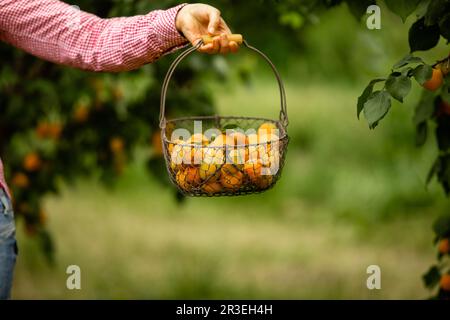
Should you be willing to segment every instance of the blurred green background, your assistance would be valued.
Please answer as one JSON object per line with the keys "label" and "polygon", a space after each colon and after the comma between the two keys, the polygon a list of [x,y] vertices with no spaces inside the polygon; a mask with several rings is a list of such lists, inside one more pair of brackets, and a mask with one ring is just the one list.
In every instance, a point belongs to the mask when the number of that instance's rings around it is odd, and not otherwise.
{"label": "blurred green background", "polygon": [[[356,119],[356,101],[369,79],[387,73],[391,65],[408,52],[407,31],[414,18],[410,17],[406,24],[382,8],[382,29],[370,31],[352,17],[344,4],[322,13],[307,24],[279,12],[269,13],[264,21],[281,27],[271,29],[246,20],[255,18],[250,5],[243,10],[233,1],[211,1],[220,8],[230,25],[247,26],[241,31],[250,42],[273,58],[285,81],[288,103],[290,145],[282,178],[274,189],[259,195],[230,198],[190,198],[180,202],[174,201],[173,190],[145,172],[147,150],[138,149],[133,163],[128,166],[114,189],[106,191],[95,178],[82,179],[73,186],[64,185],[62,195],[45,197],[45,208],[49,214],[47,223],[56,243],[55,265],[49,265],[40,251],[38,243],[24,233],[19,220],[18,235],[20,250],[12,298],[68,298],[307,298],[371,298],[426,298],[429,293],[422,285],[420,277],[434,259],[431,228],[432,220],[450,208],[448,201],[436,182],[425,188],[425,176],[437,152],[433,140],[419,150],[414,145],[414,127],[412,123],[412,107],[419,97],[419,89],[402,104],[395,103],[389,115],[375,131],[369,130],[365,121]],[[277,117],[279,106],[275,80],[264,63],[244,50],[232,57],[209,57],[222,73],[220,77],[209,75],[204,84],[211,94],[219,114]],[[80,265],[82,273],[82,290],[66,290],[66,267],[73,264]],[[366,268],[373,264],[380,265],[382,274],[382,290],[366,289]],[[429,63],[447,55],[448,51],[443,44],[424,57]],[[167,64],[175,55],[163,58]],[[266,2],[256,1],[254,5],[262,6]]]}

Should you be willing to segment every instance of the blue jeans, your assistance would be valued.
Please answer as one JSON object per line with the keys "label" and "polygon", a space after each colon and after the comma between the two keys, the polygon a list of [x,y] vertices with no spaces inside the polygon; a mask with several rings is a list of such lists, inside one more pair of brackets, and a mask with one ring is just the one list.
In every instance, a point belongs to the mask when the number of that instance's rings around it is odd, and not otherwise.
{"label": "blue jeans", "polygon": [[9,299],[13,277],[13,272],[16,260],[17,252],[17,246],[15,236],[15,227],[14,216],[10,199],[9,199],[4,191],[0,188],[0,300]]}

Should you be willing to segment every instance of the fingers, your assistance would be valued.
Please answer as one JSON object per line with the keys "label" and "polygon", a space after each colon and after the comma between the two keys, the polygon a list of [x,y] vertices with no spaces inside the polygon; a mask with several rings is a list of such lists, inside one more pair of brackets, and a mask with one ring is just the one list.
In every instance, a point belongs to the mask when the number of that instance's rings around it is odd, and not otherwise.
{"label": "fingers", "polygon": [[211,53],[216,53],[220,51],[221,42],[219,37],[215,37],[213,40],[213,52]]}
{"label": "fingers", "polygon": [[221,54],[225,54],[229,53],[230,50],[229,45],[229,41],[226,35],[224,34],[222,34],[219,39],[220,45],[219,51]]}
{"label": "fingers", "polygon": [[237,52],[239,48],[239,44],[234,41],[229,41],[226,34],[231,34],[231,31],[225,22],[221,17],[220,11],[212,7],[208,6],[207,14],[208,16],[208,21],[207,30],[204,29],[207,26],[203,26],[203,29],[204,30],[197,30],[195,38],[196,39],[200,38],[203,35],[205,35],[205,30],[209,35],[214,36],[212,42],[207,44],[203,45],[197,50],[204,53],[213,54],[219,53],[224,54],[231,52]]}
{"label": "fingers", "polygon": [[198,50],[199,51],[204,53],[213,54],[220,52],[220,46],[221,46],[219,37],[214,37],[212,42],[207,44],[202,45]]}
{"label": "fingers", "polygon": [[238,51],[239,49],[239,44],[234,41],[229,41],[227,36],[226,34],[222,34],[222,35],[214,37],[212,42],[201,46],[198,50],[201,52],[210,54],[214,54],[218,53],[222,54],[226,54],[230,52],[234,53]]}
{"label": "fingers", "polygon": [[221,22],[220,11],[216,9],[210,10],[209,17],[208,32],[213,35],[214,34],[216,33]]}
{"label": "fingers", "polygon": [[201,47],[200,49],[203,49],[200,51],[210,54],[215,54],[219,52],[220,52],[221,42],[220,44],[220,39],[219,37],[215,37],[214,39],[213,37],[213,42],[209,44],[207,44]]}
{"label": "fingers", "polygon": [[209,54],[213,54],[218,51],[216,50],[215,50],[212,43],[204,45],[203,45],[197,50],[200,52]]}
{"label": "fingers", "polygon": [[239,50],[239,46],[238,43],[237,43],[234,41],[230,41],[229,44],[230,52],[235,53]]}

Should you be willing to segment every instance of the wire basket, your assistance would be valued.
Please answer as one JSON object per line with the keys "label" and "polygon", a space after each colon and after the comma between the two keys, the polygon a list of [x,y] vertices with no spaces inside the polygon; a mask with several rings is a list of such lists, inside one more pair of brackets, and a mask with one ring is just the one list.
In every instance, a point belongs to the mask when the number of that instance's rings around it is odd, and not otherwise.
{"label": "wire basket", "polygon": [[187,56],[198,49],[203,43],[202,41],[186,50],[177,57],[171,65],[164,80],[162,88],[160,110],[160,123],[162,143],[167,171],[172,182],[185,196],[233,196],[263,192],[273,187],[280,178],[285,159],[289,139],[287,132],[288,119],[286,105],[286,96],[282,80],[275,66],[265,54],[250,45],[244,40],[244,46],[260,55],[270,66],[274,73],[279,85],[281,109],[279,120],[252,117],[212,116],[186,117],[169,120],[165,118],[165,104],[168,86],[172,75],[180,62]]}

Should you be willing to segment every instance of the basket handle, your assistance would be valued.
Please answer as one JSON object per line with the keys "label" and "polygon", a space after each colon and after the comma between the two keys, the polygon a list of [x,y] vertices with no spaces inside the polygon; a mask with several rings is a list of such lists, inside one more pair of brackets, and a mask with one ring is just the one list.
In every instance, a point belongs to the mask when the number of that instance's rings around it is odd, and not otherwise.
{"label": "basket handle", "polygon": [[[165,112],[165,106],[168,86],[171,78],[176,68],[181,61],[187,56],[198,49],[204,44],[204,40],[200,40],[195,46],[190,47],[184,51],[173,61],[168,70],[162,85],[160,107],[160,115],[159,119],[160,123],[160,128],[163,129],[166,123]],[[286,128],[289,123],[288,118],[287,111],[286,96],[284,87],[283,82],[280,75],[275,66],[272,62],[264,53],[252,46],[247,43],[246,40],[242,40],[242,43],[249,49],[255,52],[261,56],[269,65],[273,71],[278,83],[280,94],[281,109],[279,115],[281,124]]]}

